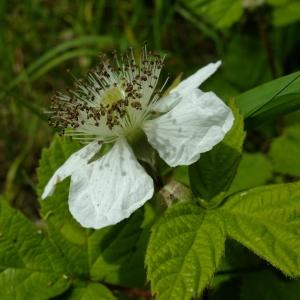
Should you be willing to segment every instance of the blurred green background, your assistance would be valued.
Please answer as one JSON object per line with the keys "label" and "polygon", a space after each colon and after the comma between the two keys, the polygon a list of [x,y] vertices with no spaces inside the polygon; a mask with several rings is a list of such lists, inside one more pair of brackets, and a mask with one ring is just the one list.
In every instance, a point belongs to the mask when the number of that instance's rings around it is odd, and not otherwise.
{"label": "blurred green background", "polygon": [[[220,59],[224,62],[222,68],[200,88],[214,91],[225,100],[272,79],[300,70],[300,0],[294,0],[156,0],[151,1],[141,0],[89,0],[85,1],[73,0],[39,0],[10,1],[0,0],[0,194],[14,206],[20,209],[29,217],[37,220],[39,216],[36,192],[36,171],[43,147],[48,146],[55,132],[48,126],[45,112],[55,91],[67,88],[75,78],[81,77],[99,61],[99,53],[114,50],[125,51],[130,45],[138,49],[147,41],[150,49],[167,54],[166,63],[162,76],[170,76],[171,82],[180,72],[185,77],[206,64]],[[235,180],[231,188],[233,192],[268,183],[288,182],[300,179],[300,112],[296,111],[288,115],[266,120],[259,127],[248,124],[245,151]],[[278,273],[274,274],[267,270],[257,273],[252,268],[237,289],[240,278],[225,284],[221,283],[231,277],[220,268],[211,288],[218,287],[215,291],[208,291],[214,299],[227,299],[224,295],[228,292],[230,299],[251,299],[253,290],[257,299],[294,299],[300,289],[299,281],[289,282]],[[249,254],[246,249],[233,245],[226,247],[226,258],[234,265],[244,260],[246,267],[249,262]],[[185,168],[175,170],[175,179],[187,185]],[[257,257],[251,256],[256,263]]]}
{"label": "blurred green background", "polygon": [[[213,90],[225,100],[269,80],[300,69],[300,23],[300,2],[296,0],[210,0],[147,1],[137,0],[89,0],[85,1],[73,0],[39,0],[9,1],[1,0],[0,5],[0,127],[0,188],[6,199],[32,217],[38,217],[35,189],[36,183],[36,171],[42,148],[48,145],[54,133],[48,126],[44,111],[49,105],[51,95],[57,90],[63,89],[70,85],[74,77],[82,77],[98,60],[99,53],[115,49],[125,51],[129,45],[138,48],[146,41],[151,49],[167,54],[163,77],[170,73],[171,81],[180,73],[186,76],[209,62],[221,59],[223,63],[222,69],[205,84],[204,89]],[[289,181],[300,176],[300,155],[299,112],[289,116],[270,121],[258,128],[249,128],[246,144],[246,151],[239,171],[241,180],[235,183],[234,189],[238,190],[268,182]]]}

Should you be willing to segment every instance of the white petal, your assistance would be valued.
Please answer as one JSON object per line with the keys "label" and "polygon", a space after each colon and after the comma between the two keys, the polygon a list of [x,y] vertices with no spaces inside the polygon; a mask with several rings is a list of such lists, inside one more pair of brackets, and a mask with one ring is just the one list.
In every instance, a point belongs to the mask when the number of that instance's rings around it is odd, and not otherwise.
{"label": "white petal", "polygon": [[137,161],[131,149],[125,140],[119,140],[107,154],[100,159],[92,163],[85,168],[84,172],[76,172],[72,177],[69,198],[69,205],[70,211],[74,217],[82,226],[97,229],[117,223],[128,217],[148,200],[152,197],[154,191],[153,180],[145,171]]}
{"label": "white petal", "polygon": [[213,74],[214,74],[221,64],[221,61],[217,61],[216,63],[211,63],[200,69],[195,73],[179,83],[175,88],[171,90],[170,94],[162,98],[154,105],[153,110],[155,111],[164,113],[169,111],[177,105],[181,101],[184,94],[189,90],[194,89],[198,87],[208,78]]}
{"label": "white petal", "polygon": [[150,143],[159,153],[160,157],[173,167],[179,165],[187,165],[191,164],[199,159],[201,153],[208,151],[223,139],[225,135],[230,129],[233,123],[234,118],[230,108],[225,105],[224,102],[211,92],[207,93],[203,93],[197,89],[187,92],[183,100],[174,108],[169,112],[164,115],[152,120],[145,122],[144,129]]}
{"label": "white petal", "polygon": [[72,175],[77,169],[80,169],[87,165],[89,160],[100,150],[101,146],[95,141],[90,143],[78,151],[72,154],[65,162],[60,168],[58,168],[45,187],[41,198],[44,199],[47,197],[52,195],[55,189],[56,184],[63,180],[67,177]]}
{"label": "white petal", "polygon": [[195,73],[179,83],[170,93],[172,93],[176,91],[181,93],[187,90],[189,90],[194,89],[198,87],[207,79],[213,74],[214,74],[221,64],[221,61],[217,61],[216,63],[210,63],[204,67],[200,69]]}
{"label": "white petal", "polygon": [[176,91],[158,100],[153,106],[152,110],[157,112],[164,113],[169,111],[173,108],[179,103],[181,102],[183,98],[183,94],[179,92]]}

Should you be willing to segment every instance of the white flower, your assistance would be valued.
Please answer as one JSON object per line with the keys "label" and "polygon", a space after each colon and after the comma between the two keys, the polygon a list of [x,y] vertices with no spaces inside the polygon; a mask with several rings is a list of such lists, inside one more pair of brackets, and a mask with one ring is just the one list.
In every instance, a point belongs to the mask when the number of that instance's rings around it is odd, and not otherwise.
{"label": "white flower", "polygon": [[[197,87],[216,71],[221,62],[211,63],[184,80],[165,97],[161,97],[162,87],[159,91],[156,87],[164,60],[159,55],[148,53],[144,47],[138,64],[135,60],[132,51],[119,59],[116,55],[114,66],[106,57],[97,69],[89,73],[87,83],[77,82],[75,89],[67,94],[58,94],[53,101],[51,121],[55,126],[66,129],[65,133],[88,143],[85,147],[71,155],[67,160],[54,174],[44,189],[42,199],[52,195],[57,183],[71,175],[69,195],[69,210],[74,217],[83,227],[100,228],[114,224],[128,217],[152,197],[154,190],[153,181],[138,162],[127,141],[133,135],[140,130],[144,131],[150,144],[157,150],[161,158],[171,166],[188,165],[197,161],[202,153],[208,151],[222,140],[233,124],[233,116],[231,110],[212,92],[204,93]],[[110,151],[98,159],[89,162],[100,149],[103,143],[115,142]]]}

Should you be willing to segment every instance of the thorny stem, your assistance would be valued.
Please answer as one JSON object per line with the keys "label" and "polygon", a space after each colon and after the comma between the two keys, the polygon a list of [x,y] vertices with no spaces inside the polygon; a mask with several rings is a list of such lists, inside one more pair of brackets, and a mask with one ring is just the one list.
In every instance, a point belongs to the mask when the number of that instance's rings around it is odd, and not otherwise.
{"label": "thorny stem", "polygon": [[[149,290],[146,290],[138,288],[129,288],[121,286],[109,284],[104,284],[113,292],[121,292],[125,293],[130,297],[140,297],[145,299],[149,299],[153,298],[153,296]],[[266,267],[264,266],[259,266],[255,267],[247,267],[235,269],[221,271],[215,272],[215,276],[221,275],[225,275],[230,274],[235,275],[243,273],[247,273],[258,272],[266,269]]]}

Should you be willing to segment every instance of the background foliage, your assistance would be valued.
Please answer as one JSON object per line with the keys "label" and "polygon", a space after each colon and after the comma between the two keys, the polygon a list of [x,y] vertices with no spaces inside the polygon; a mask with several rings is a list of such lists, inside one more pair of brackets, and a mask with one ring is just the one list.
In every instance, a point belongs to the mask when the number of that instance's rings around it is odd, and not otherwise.
{"label": "background foliage", "polygon": [[[167,1],[113,0],[60,1],[42,0],[9,1],[1,0],[0,5],[0,190],[0,299],[151,299],[150,285],[146,277],[151,280],[152,292],[158,292],[161,299],[187,299],[196,294],[204,299],[298,299],[300,295],[300,282],[289,278],[299,276],[299,184],[286,184],[300,179],[300,83],[299,76],[300,62],[299,51],[300,5],[298,0],[187,0]],[[165,74],[170,73],[173,79],[182,71],[184,77],[209,62],[223,59],[222,69],[204,85],[204,89],[214,91],[233,106],[238,122],[225,140],[190,168],[178,168],[174,171],[162,166],[159,174],[164,187],[155,201],[136,212],[131,218],[115,226],[96,231],[82,229],[69,215],[66,202],[68,181],[61,183],[53,197],[40,204],[37,199],[44,185],[53,172],[79,144],[57,138],[48,126],[44,111],[49,104],[50,97],[56,90],[65,88],[73,81],[73,77],[80,77],[98,61],[99,52],[115,49],[124,50],[130,45],[138,48],[146,40],[151,48],[167,54]],[[171,201],[184,202],[187,187],[191,187],[195,195],[202,199],[202,206],[210,206],[209,214],[194,203],[182,203],[172,206],[160,220],[155,220],[165,206],[169,206]],[[176,261],[171,265],[163,265],[163,261],[171,254],[162,246],[167,240],[172,240]],[[146,259],[149,271],[146,275],[144,263],[151,228],[154,224]],[[279,76],[276,82],[252,89]],[[216,167],[216,173],[209,173],[211,163]],[[225,198],[227,203],[213,211]],[[266,205],[260,208],[262,196]],[[243,190],[255,188],[244,195]],[[259,188],[266,184],[280,184]],[[263,237],[264,244],[258,242]]]}

